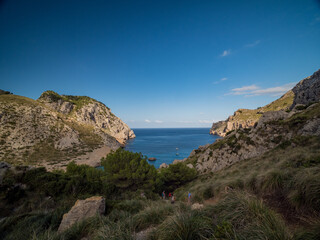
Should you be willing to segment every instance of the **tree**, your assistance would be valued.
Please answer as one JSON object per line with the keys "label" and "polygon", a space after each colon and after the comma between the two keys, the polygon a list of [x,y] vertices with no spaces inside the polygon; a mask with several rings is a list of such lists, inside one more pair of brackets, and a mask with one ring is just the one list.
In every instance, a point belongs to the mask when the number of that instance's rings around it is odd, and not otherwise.
{"label": "tree", "polygon": [[155,182],[157,177],[157,172],[154,166],[148,165],[147,158],[140,153],[135,153],[121,149],[114,152],[109,154],[104,158],[102,159],[101,164],[104,168],[108,182],[112,184],[121,189],[128,189],[133,190],[140,189],[144,189],[153,191],[155,186]]}
{"label": "tree", "polygon": [[170,164],[168,168],[165,168],[161,169],[161,171],[159,175],[159,179],[162,185],[162,189],[168,191],[173,191],[177,188],[190,181],[196,178],[197,174],[197,171],[188,167],[184,164],[183,163],[180,163],[176,164]]}

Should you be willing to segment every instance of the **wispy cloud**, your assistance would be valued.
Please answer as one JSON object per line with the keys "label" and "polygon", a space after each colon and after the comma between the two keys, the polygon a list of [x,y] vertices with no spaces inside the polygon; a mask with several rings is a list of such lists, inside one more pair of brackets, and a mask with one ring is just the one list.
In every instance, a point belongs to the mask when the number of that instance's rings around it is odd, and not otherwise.
{"label": "wispy cloud", "polygon": [[213,84],[217,84],[227,80],[229,78],[226,77],[221,78],[220,80],[213,82]]}
{"label": "wispy cloud", "polygon": [[233,89],[228,93],[225,95],[236,95],[255,96],[266,95],[275,96],[279,96],[285,93],[294,87],[296,83],[289,83],[284,85],[268,88],[261,88],[256,85],[243,86],[243,87]]}
{"label": "wispy cloud", "polygon": [[253,47],[259,44],[260,42],[260,40],[256,40],[256,41],[245,45],[245,47],[250,48],[248,47]]}
{"label": "wispy cloud", "polygon": [[225,57],[231,54],[231,49],[227,49],[229,50],[224,50],[222,54],[219,56],[224,57]]}
{"label": "wispy cloud", "polygon": [[145,121],[146,123],[150,123],[152,122],[148,119],[146,119]]}
{"label": "wispy cloud", "polygon": [[153,122],[158,123],[162,123],[164,122],[160,120],[156,120]]}
{"label": "wispy cloud", "polygon": [[251,85],[247,86],[244,86],[239,88],[235,88],[231,90],[231,92],[238,93],[243,93],[248,91],[252,91],[258,89],[259,89],[259,87],[255,85]]}

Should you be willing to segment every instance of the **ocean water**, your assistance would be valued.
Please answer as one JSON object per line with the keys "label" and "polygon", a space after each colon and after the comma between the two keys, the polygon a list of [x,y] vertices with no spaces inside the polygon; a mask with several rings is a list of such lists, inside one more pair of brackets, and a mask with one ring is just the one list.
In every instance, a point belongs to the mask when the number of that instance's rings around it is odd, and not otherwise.
{"label": "ocean water", "polygon": [[214,136],[209,134],[209,128],[147,128],[143,129],[139,128],[140,129],[133,129],[134,133],[135,131],[136,138],[128,141],[125,150],[136,152],[140,152],[149,158],[154,157],[158,160],[154,161],[147,161],[153,165],[157,168],[163,163],[170,164],[176,159],[182,159],[188,157],[193,149],[197,149],[199,146],[214,142],[219,136]]}

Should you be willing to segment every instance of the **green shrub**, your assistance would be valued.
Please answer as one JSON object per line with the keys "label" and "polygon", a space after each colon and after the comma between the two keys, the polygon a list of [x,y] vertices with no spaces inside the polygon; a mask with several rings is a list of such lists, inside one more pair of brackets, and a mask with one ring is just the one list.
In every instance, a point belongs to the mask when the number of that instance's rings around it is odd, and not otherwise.
{"label": "green shrub", "polygon": [[176,164],[172,164],[167,168],[161,169],[159,176],[160,182],[161,180],[160,189],[160,193],[162,189],[168,192],[172,192],[177,188],[190,181],[196,178],[197,174],[197,171],[186,166],[186,165],[182,163],[178,163]]}
{"label": "green shrub", "polygon": [[140,153],[135,153],[123,150],[124,149],[119,149],[114,152],[109,154],[104,158],[102,159],[101,164],[104,168],[106,172],[107,176],[107,180],[112,184],[121,189],[129,189],[133,190],[140,189],[154,190],[157,174],[155,167],[147,163],[147,158]]}

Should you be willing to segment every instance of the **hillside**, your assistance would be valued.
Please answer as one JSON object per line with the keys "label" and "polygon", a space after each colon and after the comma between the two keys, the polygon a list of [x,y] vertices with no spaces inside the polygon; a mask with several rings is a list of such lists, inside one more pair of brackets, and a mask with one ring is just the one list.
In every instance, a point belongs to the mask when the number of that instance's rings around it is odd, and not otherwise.
{"label": "hillside", "polygon": [[132,130],[116,116],[103,104],[89,97],[71,96],[66,96],[60,95],[52,91],[48,91],[43,93],[39,99],[35,100],[20,96],[9,94],[0,95],[0,160],[16,164],[44,165],[50,168],[51,166],[62,167],[69,161],[98,149],[105,147],[108,149],[116,149],[127,140],[135,136]]}
{"label": "hillside", "polygon": [[252,109],[239,109],[231,116],[229,116],[227,120],[218,122],[213,124],[210,130],[210,134],[215,134],[221,136],[225,136],[230,131],[237,129],[241,129],[248,128],[254,126],[265,112],[274,111],[285,110],[289,109],[293,102],[294,93],[290,90],[280,98],[269,104],[260,108],[251,110]]}
{"label": "hillside", "polygon": [[[314,136],[320,136],[320,85],[319,70],[316,73],[300,82],[288,93],[276,101],[264,107],[264,112],[253,126],[254,127],[244,129],[240,128],[228,133],[225,137],[217,141],[210,145],[203,146],[192,152],[187,161],[193,163],[199,172],[214,172],[224,168],[242,160],[258,156],[278,146],[285,145],[293,145],[304,141],[308,138]],[[287,110],[273,111],[266,111],[273,109],[281,108],[282,106],[286,106]],[[239,114],[237,119],[246,117],[243,114]],[[288,98],[292,104],[288,107]]]}

